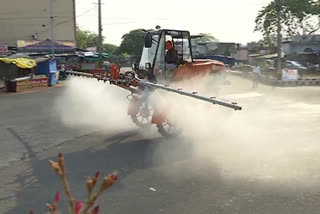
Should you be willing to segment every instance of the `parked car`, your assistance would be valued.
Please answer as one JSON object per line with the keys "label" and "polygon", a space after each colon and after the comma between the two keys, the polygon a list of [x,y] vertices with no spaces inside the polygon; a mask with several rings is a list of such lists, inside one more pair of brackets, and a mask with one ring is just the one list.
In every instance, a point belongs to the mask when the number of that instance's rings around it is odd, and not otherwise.
{"label": "parked car", "polygon": [[274,70],[275,68],[275,64],[274,60],[268,59],[269,60],[265,60],[265,69]]}
{"label": "parked car", "polygon": [[307,67],[303,66],[303,65],[296,61],[287,60],[286,63],[285,68],[292,69],[297,69],[299,71],[306,71],[307,69]]}
{"label": "parked car", "polygon": [[320,64],[313,64],[309,66],[307,67],[312,71],[320,72]]}

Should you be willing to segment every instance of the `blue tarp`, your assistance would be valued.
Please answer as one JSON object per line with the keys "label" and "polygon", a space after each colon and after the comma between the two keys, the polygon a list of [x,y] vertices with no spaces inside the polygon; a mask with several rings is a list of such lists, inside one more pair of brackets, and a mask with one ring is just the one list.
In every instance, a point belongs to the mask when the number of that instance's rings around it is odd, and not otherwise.
{"label": "blue tarp", "polygon": [[53,85],[57,84],[58,81],[56,77],[56,72],[58,72],[56,60],[49,60],[41,62],[40,61],[37,65],[36,75],[46,75],[49,79],[49,85]]}

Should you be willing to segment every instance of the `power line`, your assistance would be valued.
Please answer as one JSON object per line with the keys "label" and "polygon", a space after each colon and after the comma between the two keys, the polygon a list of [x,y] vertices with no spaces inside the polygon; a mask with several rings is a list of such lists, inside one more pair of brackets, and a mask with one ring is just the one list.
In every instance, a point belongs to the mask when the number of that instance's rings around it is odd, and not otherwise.
{"label": "power line", "polygon": [[[3,20],[12,20],[27,19],[47,19],[48,17],[49,16],[44,16],[32,17],[28,16],[26,17],[11,17],[1,18],[0,16],[0,21]],[[71,16],[52,16],[55,18],[68,18]]]}
{"label": "power line", "polygon": [[[78,18],[86,14],[91,11],[91,10],[96,9],[97,5],[89,9],[83,13],[75,17]],[[71,19],[60,22],[55,25],[56,26],[66,23],[67,23],[74,20],[74,18],[71,18]]]}
{"label": "power line", "polygon": [[[11,20],[28,19],[46,19],[49,17],[47,16],[41,16],[33,17],[28,16],[24,17],[11,17],[1,18],[0,16],[0,22]],[[58,18],[69,18],[69,19],[56,23],[55,26],[58,26],[62,24],[67,23],[74,20],[75,19],[71,16],[52,16],[57,19]],[[98,6],[96,4],[95,6],[76,16],[76,18],[77,18],[81,17],[85,15]],[[33,25],[35,26],[39,24],[33,24],[29,23],[31,24],[23,24],[26,25]],[[48,30],[43,30],[45,31],[38,32],[41,33],[46,31]],[[8,23],[13,23],[11,22],[5,22]]]}
{"label": "power line", "polygon": [[101,0],[98,0],[98,28],[99,34],[98,34],[99,36],[98,45],[99,59],[100,57],[99,64],[99,68],[102,68],[102,15],[101,8],[102,10],[101,5]]}
{"label": "power line", "polygon": [[[60,22],[59,22],[54,25],[54,29],[55,28],[60,25],[73,21],[74,21],[74,18],[73,18]],[[95,5],[95,6],[91,8],[77,16],[75,17],[78,18],[86,14],[97,7],[97,5]],[[48,31],[48,29],[45,29],[45,30],[38,32],[40,34]]]}
{"label": "power line", "polygon": [[83,13],[75,17],[77,17],[78,18],[86,14],[91,11],[91,10],[96,9],[97,5],[95,5],[95,6],[89,9]]}
{"label": "power line", "polygon": [[54,17],[54,0],[50,0],[49,17],[50,15],[50,28],[51,44],[52,42],[51,48],[51,52],[53,56],[54,54],[54,46],[55,40],[54,25],[55,18]]}
{"label": "power line", "polygon": [[116,23],[107,23],[102,25],[105,26],[112,25],[116,25],[129,24],[133,24],[138,22],[118,22]]}

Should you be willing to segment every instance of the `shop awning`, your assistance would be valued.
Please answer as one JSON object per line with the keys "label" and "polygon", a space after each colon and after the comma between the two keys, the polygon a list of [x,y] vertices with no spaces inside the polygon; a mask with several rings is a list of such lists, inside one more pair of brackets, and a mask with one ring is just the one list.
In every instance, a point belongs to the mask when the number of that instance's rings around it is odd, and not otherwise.
{"label": "shop awning", "polygon": [[[84,58],[89,61],[98,61],[100,60],[99,53],[93,52],[90,53],[92,54],[85,54],[85,57]],[[101,53],[102,60],[103,59],[105,59],[109,57],[109,54],[107,53]]]}
{"label": "shop awning", "polygon": [[272,59],[277,58],[278,54],[276,53],[272,54],[270,54],[257,57],[257,58],[262,59]]}
{"label": "shop awning", "polygon": [[73,42],[59,41],[52,42],[51,40],[47,39],[48,40],[38,41],[27,41],[19,40],[18,43],[18,47],[20,51],[27,52],[51,52],[52,48],[53,48],[55,52],[71,52],[75,51],[76,47],[74,46]]}
{"label": "shop awning", "polygon": [[0,62],[1,61],[8,64],[15,64],[17,67],[24,68],[24,69],[29,68],[29,69],[35,67],[37,65],[35,60],[27,58],[0,58]]}

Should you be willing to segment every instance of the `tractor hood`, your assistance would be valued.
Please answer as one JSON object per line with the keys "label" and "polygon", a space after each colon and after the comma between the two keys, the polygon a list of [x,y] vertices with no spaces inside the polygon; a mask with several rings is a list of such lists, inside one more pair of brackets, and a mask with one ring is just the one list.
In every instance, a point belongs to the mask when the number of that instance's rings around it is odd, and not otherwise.
{"label": "tractor hood", "polygon": [[223,62],[215,60],[207,59],[194,59],[194,61],[197,65],[198,63],[201,64],[210,64],[218,66],[225,66],[225,64]]}

